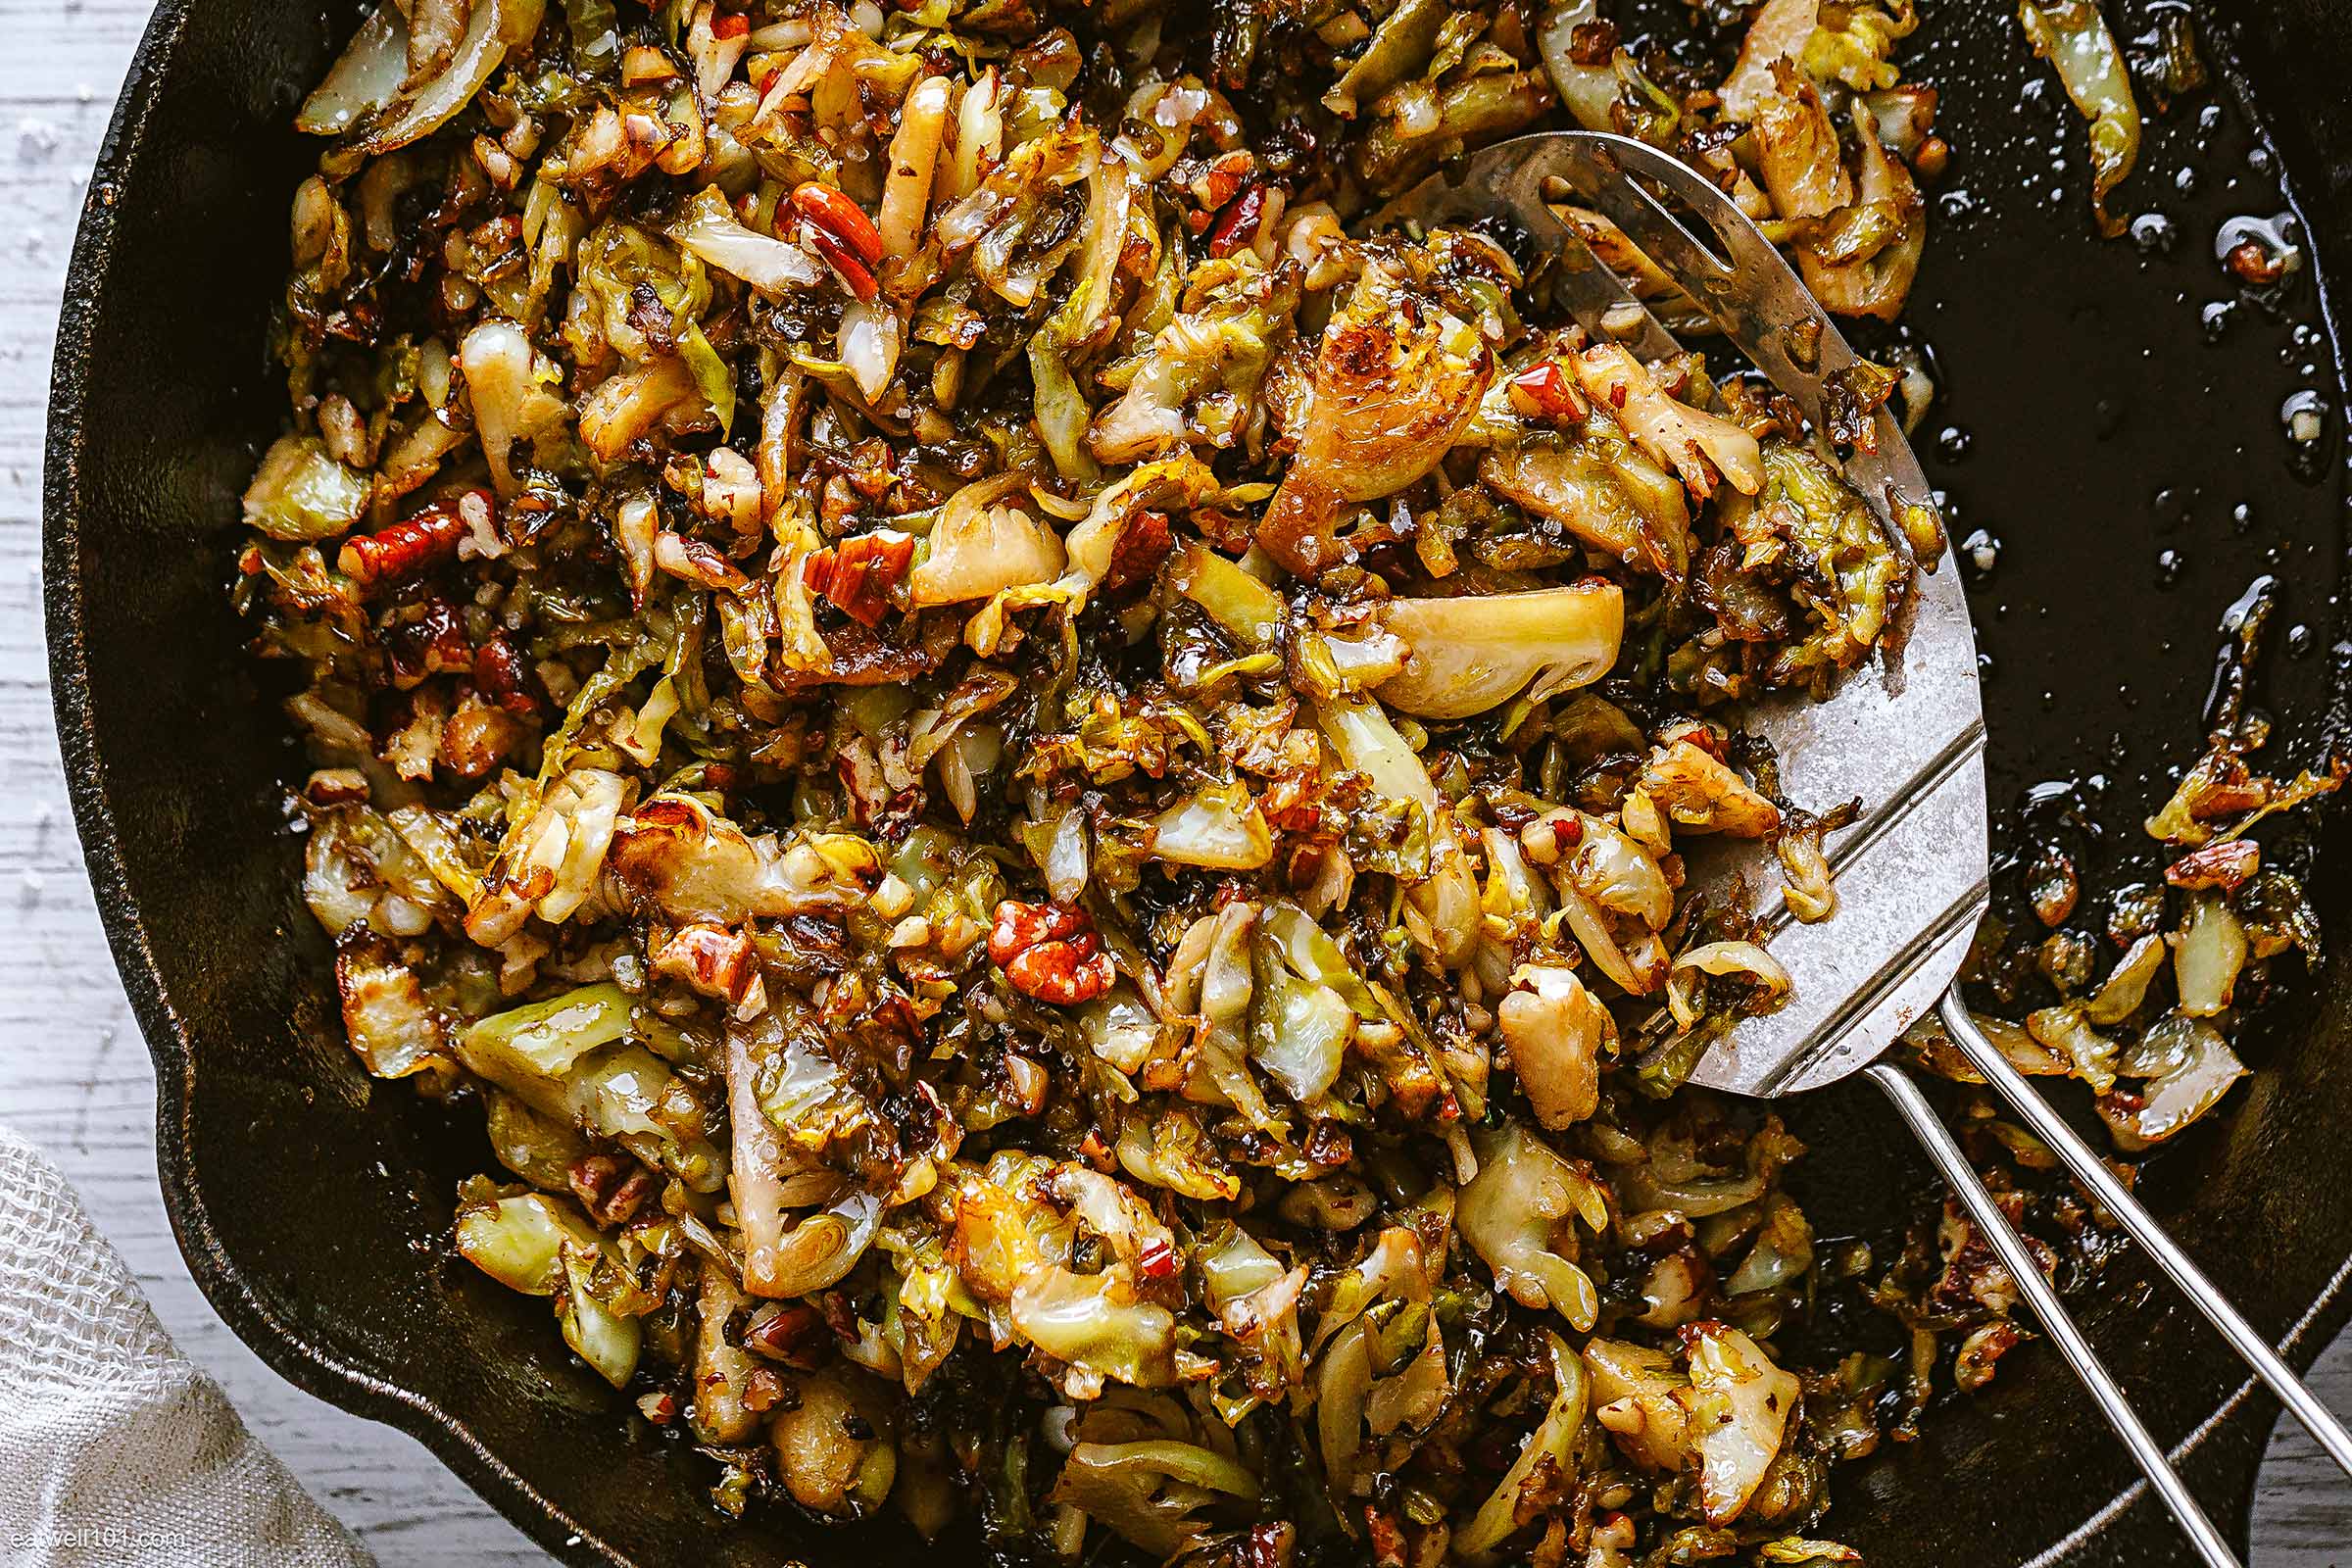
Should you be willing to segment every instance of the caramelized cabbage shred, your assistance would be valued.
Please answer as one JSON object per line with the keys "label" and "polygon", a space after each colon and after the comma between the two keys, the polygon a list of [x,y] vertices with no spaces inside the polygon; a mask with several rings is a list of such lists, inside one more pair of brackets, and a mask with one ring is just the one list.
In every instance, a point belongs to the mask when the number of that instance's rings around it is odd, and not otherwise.
{"label": "caramelized cabbage shred", "polygon": [[[1742,910],[1684,901],[1684,849],[1708,833],[1776,838],[1810,909],[1834,905],[1819,832],[1737,731],[1742,702],[1778,688],[1820,695],[1877,652],[1915,568],[1781,399],[1687,360],[1647,366],[1556,317],[1537,259],[1468,230],[1351,239],[1345,224],[1458,152],[1568,119],[1656,139],[1721,176],[1838,311],[1891,317],[1918,262],[1933,94],[1898,79],[1907,6],[1767,4],[1729,81],[1652,80],[1589,0],[1554,8],[967,0],[419,4],[377,11],[300,117],[326,148],[292,204],[292,269],[276,332],[293,416],[249,490],[237,594],[308,747],[304,898],[334,943],[347,1029],[366,1069],[479,1111],[502,1173],[461,1191],[457,1250],[550,1309],[586,1369],[714,1458],[714,1502],[981,1532],[1003,1555],[1070,1560],[1110,1537],[1148,1558],[1208,1563],[1844,1559],[1809,1536],[1834,1462],[1869,1451],[1893,1361],[1794,1356],[1823,1258],[1782,1177],[1803,1151],[1772,1115],[1680,1089],[1688,1064],[1631,1061],[1620,1029],[1667,1004],[1695,1035],[1786,989]],[[2210,1012],[2120,1047],[2143,1139],[2228,1086]],[[2230,922],[2249,953],[2299,940],[2295,900],[2261,881],[2211,899],[2180,985],[2227,1006]]]}

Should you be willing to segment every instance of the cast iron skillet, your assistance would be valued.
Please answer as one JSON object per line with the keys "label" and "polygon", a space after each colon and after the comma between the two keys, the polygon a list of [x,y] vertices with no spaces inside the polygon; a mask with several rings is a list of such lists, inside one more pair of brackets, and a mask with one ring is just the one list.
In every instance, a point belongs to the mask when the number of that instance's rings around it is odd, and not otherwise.
{"label": "cast iron skillet", "polygon": [[[655,1432],[564,1353],[540,1303],[509,1294],[447,1256],[454,1184],[489,1162],[477,1122],[367,1081],[341,1042],[322,939],[298,901],[281,784],[301,760],[256,686],[223,594],[237,495],[283,407],[263,335],[284,267],[287,197],[315,153],[288,129],[292,109],[355,21],[349,0],[163,0],[137,55],[88,195],[57,352],[44,493],[48,624],[60,736],[98,906],[158,1069],[162,1188],[192,1272],[223,1318],[284,1376],[323,1397],[415,1434],[549,1549],[575,1563],[753,1565],[902,1548],[895,1522],[847,1536],[772,1511],[731,1528],[705,1501],[710,1467]],[[2298,386],[2340,400],[2321,312],[2346,303],[2304,282],[2283,318],[2245,305],[2207,348],[2198,307],[2232,295],[2209,255],[2221,220],[2284,205],[2254,138],[2272,135],[2325,261],[2352,242],[2352,17],[2336,0],[2244,0],[2199,26],[2218,77],[2214,127],[2200,128],[2194,103],[2158,130],[2131,198],[2175,220],[2172,253],[2088,239],[2080,123],[2017,43],[2009,6],[1931,4],[1923,76],[1945,90],[1943,121],[1962,153],[1945,187],[1912,321],[1936,352],[1948,398],[1923,445],[1942,456],[1960,535],[1986,526],[2007,548],[1975,594],[1989,655],[1994,806],[2008,826],[2060,835],[2090,858],[2130,855],[2137,821],[2190,749],[2221,611],[2257,572],[2276,572],[2302,656],[2275,660],[2264,698],[2288,732],[2312,739],[2336,717],[2337,637],[2327,604],[2338,577],[2341,434],[2332,419],[2318,480],[2289,477],[2277,411]],[[1841,1480],[1830,1530],[1882,1567],[2173,1561],[2172,1532],[2046,1347],[2016,1351],[1993,1388]],[[2352,1009],[2352,968],[2338,957],[2255,1048],[2256,1081],[2150,1179],[2154,1208],[2301,1364],[2351,1313],[2352,1186],[2340,1177],[2352,1077],[2339,1053]],[[2162,1438],[2190,1438],[2190,1482],[2241,1535],[2271,1404],[2245,1392],[2237,1365],[2127,1256],[2084,1309],[2088,1330]],[[1795,1112],[1816,1152],[1805,1202],[1826,1233],[1879,1231],[1917,1176],[1881,1107],[1859,1095],[1807,1102]],[[2352,940],[2342,874],[2315,880],[2339,954]],[[2169,0],[2131,0],[2120,32],[2138,32]]]}

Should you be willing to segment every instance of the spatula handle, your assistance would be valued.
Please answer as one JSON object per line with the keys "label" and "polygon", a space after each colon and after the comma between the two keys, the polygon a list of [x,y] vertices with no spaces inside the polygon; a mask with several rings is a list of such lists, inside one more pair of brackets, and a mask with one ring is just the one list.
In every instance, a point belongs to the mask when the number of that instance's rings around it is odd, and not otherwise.
{"label": "spatula handle", "polygon": [[2352,1435],[2280,1359],[2264,1337],[2247,1322],[2091,1149],[2040,1096],[1974,1022],[1954,988],[1943,997],[1939,1011],[1950,1036],[1977,1071],[2078,1180],[2173,1279],[2189,1300],[2229,1341],[2257,1375],[2343,1471],[2352,1476]]}
{"label": "spatula handle", "polygon": [[2208,1568],[2241,1568],[2238,1560],[2170,1463],[2163,1448],[2144,1427],[2067,1311],[2023,1238],[2012,1227],[1935,1110],[1905,1073],[1882,1061],[1865,1070],[1890,1100],[1958,1197],[2031,1306],[2040,1328],[2065,1357],[2173,1514]]}

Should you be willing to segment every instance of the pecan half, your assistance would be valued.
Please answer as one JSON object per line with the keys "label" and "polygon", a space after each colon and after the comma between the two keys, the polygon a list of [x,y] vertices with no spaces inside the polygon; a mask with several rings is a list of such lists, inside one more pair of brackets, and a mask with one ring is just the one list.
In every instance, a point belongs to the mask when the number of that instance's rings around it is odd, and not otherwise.
{"label": "pecan half", "polygon": [[989,958],[1002,968],[1024,950],[1046,941],[1066,939],[1080,932],[1084,916],[1074,910],[1053,906],[1006,900],[998,905],[988,942]]}
{"label": "pecan half", "polygon": [[878,230],[866,213],[840,190],[815,182],[803,182],[794,189],[791,199],[797,213],[869,267],[881,261],[884,244]]}
{"label": "pecan half", "polygon": [[1102,952],[1091,920],[1081,911],[1009,900],[1000,903],[988,941],[989,955],[1014,988],[1029,998],[1056,1005],[1069,1005],[1095,1000],[1107,991],[1116,973],[1110,957]]}
{"label": "pecan half", "polygon": [[374,534],[353,536],[345,540],[338,555],[338,566],[344,574],[355,579],[364,590],[414,579],[436,566],[457,559],[459,544],[471,530],[461,510],[469,499],[487,506],[486,492],[469,492],[456,501],[430,504],[410,516]]}
{"label": "pecan half", "polygon": [[1027,997],[1055,1005],[1072,1005],[1098,999],[1107,991],[1116,973],[1110,957],[1098,948],[1091,933],[1071,941],[1042,943],[1023,952],[1003,967],[1009,982]]}

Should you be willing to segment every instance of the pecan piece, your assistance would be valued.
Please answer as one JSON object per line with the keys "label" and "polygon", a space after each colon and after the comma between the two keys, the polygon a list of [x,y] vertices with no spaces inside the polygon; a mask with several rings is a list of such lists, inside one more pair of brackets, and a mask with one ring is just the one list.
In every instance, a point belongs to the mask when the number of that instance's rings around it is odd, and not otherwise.
{"label": "pecan piece", "polygon": [[812,1369],[823,1361],[831,1332],[821,1312],[805,1302],[788,1302],[753,1319],[741,1335],[744,1349],[805,1369]]}
{"label": "pecan piece", "polygon": [[871,270],[858,260],[853,251],[816,225],[809,223],[802,225],[802,235],[846,288],[861,302],[870,304],[879,296],[879,285]]}
{"label": "pecan piece", "polygon": [[2260,849],[2254,841],[2242,840],[2216,841],[2188,853],[2169,866],[2164,876],[2168,884],[2184,889],[2234,892],[2260,868]]}
{"label": "pecan piece", "polygon": [[1090,919],[1081,911],[1009,900],[1000,903],[988,941],[989,955],[1014,988],[1030,998],[1057,1005],[1075,1004],[1102,997],[1116,975],[1109,956],[1103,953]]}
{"label": "pecan piece", "polygon": [[1201,210],[1187,220],[1196,234],[1206,227],[1212,214],[1223,208],[1239,194],[1256,169],[1256,158],[1247,150],[1236,149],[1219,154],[1190,184],[1189,191]]}
{"label": "pecan piece", "polygon": [[870,218],[854,202],[834,188],[813,182],[803,182],[791,194],[792,207],[800,219],[800,237],[819,256],[858,299],[868,303],[878,297],[879,289],[873,270],[883,256],[882,238]]}
{"label": "pecan piece", "polygon": [[608,1228],[627,1222],[654,1192],[656,1184],[650,1171],[629,1156],[600,1152],[583,1156],[569,1167],[565,1177],[572,1192],[599,1227]]}
{"label": "pecan piece", "polygon": [[345,540],[338,555],[339,569],[367,591],[386,584],[411,580],[457,558],[459,543],[471,531],[468,521],[460,514],[461,503],[435,503],[372,535],[356,535]]}
{"label": "pecan piece", "polygon": [[1018,954],[1004,969],[1008,981],[1023,994],[1035,1000],[1057,1005],[1071,1005],[1098,999],[1108,990],[1115,973],[1111,958],[1098,949],[1090,933],[1074,940],[1041,943]]}
{"label": "pecan piece", "polygon": [[387,667],[396,690],[412,690],[433,675],[469,671],[475,658],[456,605],[446,598],[437,595],[417,605],[401,607],[380,635]]}
{"label": "pecan piece", "polygon": [[1076,911],[1057,906],[1005,900],[998,905],[988,942],[989,958],[1002,968],[1024,950],[1045,941],[1068,939],[1081,930],[1083,917]]}
{"label": "pecan piece", "polygon": [[760,981],[750,932],[733,930],[714,922],[697,922],[682,926],[653,946],[650,955],[655,972],[678,978],[699,994],[734,1004],[743,1003]]}
{"label": "pecan piece", "polygon": [[538,681],[511,641],[502,635],[494,635],[475,650],[470,670],[476,687],[502,710],[518,718],[529,718],[539,710]]}
{"label": "pecan piece", "polygon": [[1268,187],[1261,182],[1251,182],[1223,209],[1209,235],[1208,253],[1211,258],[1223,259],[1255,245],[1267,209]]}
{"label": "pecan piece", "polygon": [[522,740],[522,727],[513,713],[491,704],[477,689],[464,689],[455,708],[442,726],[438,749],[439,761],[459,777],[470,780],[486,777]]}
{"label": "pecan piece", "polygon": [[1123,526],[1115,541],[1102,584],[1102,592],[1112,592],[1149,579],[1172,549],[1172,538],[1166,514],[1154,511],[1137,513]]}

